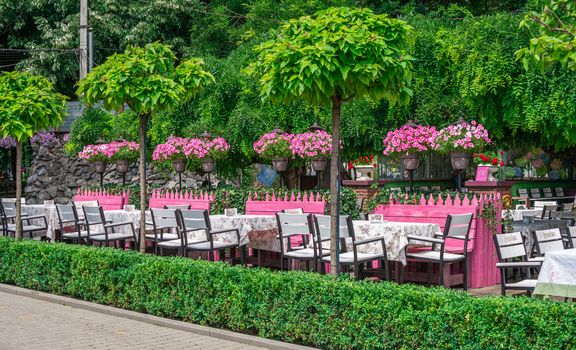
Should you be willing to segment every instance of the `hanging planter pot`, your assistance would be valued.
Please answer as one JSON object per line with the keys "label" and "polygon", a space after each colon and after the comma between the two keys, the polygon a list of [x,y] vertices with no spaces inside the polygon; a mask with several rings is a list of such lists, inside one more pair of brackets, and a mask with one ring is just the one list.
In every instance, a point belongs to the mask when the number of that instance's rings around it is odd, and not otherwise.
{"label": "hanging planter pot", "polygon": [[120,173],[124,173],[128,172],[130,167],[130,163],[128,160],[120,159],[116,161],[116,170]]}
{"label": "hanging planter pot", "polygon": [[468,152],[458,151],[451,151],[450,154],[450,158],[451,164],[454,170],[463,170],[467,168],[470,159],[470,155]]}
{"label": "hanging planter pot", "polygon": [[207,173],[211,173],[214,171],[216,162],[212,159],[208,159],[202,159],[202,168],[203,172]]}
{"label": "hanging planter pot", "polygon": [[97,160],[99,161],[94,161],[93,163],[95,167],[95,171],[99,173],[104,173],[106,167],[106,163],[105,161]]}
{"label": "hanging planter pot", "polygon": [[184,172],[184,171],[186,167],[186,160],[184,159],[176,159],[172,161],[172,164],[176,172],[180,173]]}
{"label": "hanging planter pot", "polygon": [[326,169],[327,163],[327,158],[322,158],[318,159],[315,159],[311,161],[312,167],[315,171],[320,172],[324,171]]}
{"label": "hanging planter pot", "polygon": [[410,171],[416,170],[419,166],[420,164],[420,159],[417,153],[406,153],[401,156],[402,163],[405,170]]}
{"label": "hanging planter pot", "polygon": [[285,158],[277,158],[272,160],[272,165],[274,169],[278,172],[283,172],[287,170],[289,159]]}

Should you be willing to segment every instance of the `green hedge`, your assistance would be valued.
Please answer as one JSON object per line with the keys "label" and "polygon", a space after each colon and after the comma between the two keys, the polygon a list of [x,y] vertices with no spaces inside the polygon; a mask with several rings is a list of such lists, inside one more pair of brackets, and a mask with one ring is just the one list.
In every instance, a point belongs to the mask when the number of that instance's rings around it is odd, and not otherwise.
{"label": "green hedge", "polygon": [[343,278],[339,280],[309,272],[277,272],[256,268],[249,269],[191,259],[150,256],[113,249],[24,241],[19,242],[0,237],[0,282],[52,293],[66,295],[108,305],[274,339],[332,349],[567,349],[576,347],[576,305],[551,302],[525,298],[497,297],[475,298],[458,291],[388,283],[358,282]]}

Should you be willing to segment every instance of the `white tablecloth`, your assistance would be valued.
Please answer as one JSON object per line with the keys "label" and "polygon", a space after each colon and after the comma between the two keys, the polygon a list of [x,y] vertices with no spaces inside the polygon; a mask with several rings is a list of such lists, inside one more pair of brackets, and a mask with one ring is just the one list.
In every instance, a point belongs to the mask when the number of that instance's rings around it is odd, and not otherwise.
{"label": "white tablecloth", "polygon": [[[55,237],[55,230],[59,229],[59,222],[58,217],[57,210],[55,205],[46,206],[42,204],[35,205],[22,205],[22,212],[27,214],[29,216],[37,216],[41,215],[46,216],[47,226],[46,236],[52,239],[56,238]],[[43,221],[32,220],[31,223],[44,225]]]}
{"label": "white tablecloth", "polygon": [[523,219],[524,214],[532,216],[539,217],[542,215],[542,208],[538,208],[534,209],[523,209],[511,210],[503,211],[502,215],[504,216],[507,212],[511,216],[513,221],[522,221]]}
{"label": "white tablecloth", "polygon": [[536,286],[533,295],[543,295],[561,297],[576,298],[576,249],[569,249],[567,250],[547,253],[541,268]]}

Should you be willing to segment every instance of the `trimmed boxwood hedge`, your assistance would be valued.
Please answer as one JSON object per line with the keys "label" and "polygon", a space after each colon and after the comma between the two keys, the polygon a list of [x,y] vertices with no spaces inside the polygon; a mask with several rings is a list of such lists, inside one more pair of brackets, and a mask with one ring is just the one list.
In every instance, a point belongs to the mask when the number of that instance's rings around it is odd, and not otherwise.
{"label": "trimmed boxwood hedge", "polygon": [[25,241],[0,238],[0,282],[52,293],[67,295],[103,304],[240,332],[328,349],[410,349],[423,348],[446,349],[567,349],[576,347],[576,305],[523,298],[499,297],[476,298],[459,291],[389,283],[357,282],[344,278],[336,280],[330,277],[307,272],[273,272],[266,269],[236,267],[225,264],[181,258],[159,257],[112,249]]}

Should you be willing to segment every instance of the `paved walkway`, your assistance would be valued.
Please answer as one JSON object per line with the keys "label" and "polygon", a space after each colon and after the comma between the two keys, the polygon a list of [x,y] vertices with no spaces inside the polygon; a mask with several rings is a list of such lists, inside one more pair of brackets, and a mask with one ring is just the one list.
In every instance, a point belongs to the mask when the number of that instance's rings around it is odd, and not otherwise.
{"label": "paved walkway", "polygon": [[250,350],[265,349],[206,336],[113,316],[16,295],[0,292],[0,350],[20,350],[49,349],[53,350],[68,349],[174,349],[205,349],[232,350],[245,349]]}

